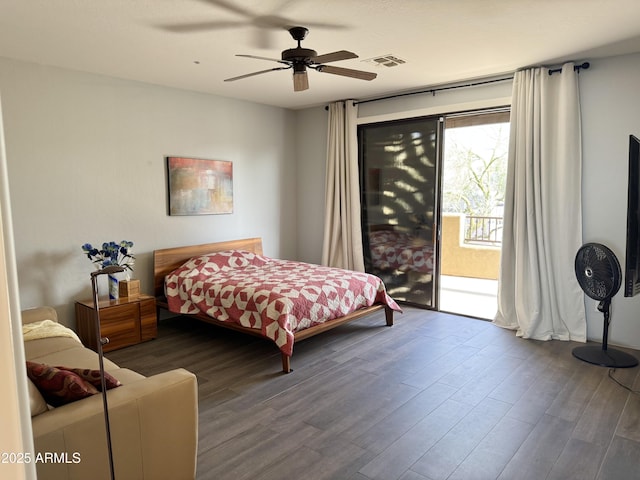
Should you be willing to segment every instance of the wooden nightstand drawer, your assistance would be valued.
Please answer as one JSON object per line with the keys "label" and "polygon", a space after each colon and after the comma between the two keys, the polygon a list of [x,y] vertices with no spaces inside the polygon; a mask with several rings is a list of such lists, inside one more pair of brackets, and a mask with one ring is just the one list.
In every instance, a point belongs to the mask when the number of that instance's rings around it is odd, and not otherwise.
{"label": "wooden nightstand drawer", "polygon": [[[147,295],[141,295],[137,297],[126,297],[112,301],[105,299],[99,301],[100,326],[101,336],[109,339],[109,343],[103,345],[103,351],[109,351],[150,340],[157,336],[157,322],[155,298]],[[97,351],[97,344],[93,300],[76,302],[76,326],[78,334],[83,343],[90,348]]]}
{"label": "wooden nightstand drawer", "polygon": [[109,338],[109,343],[102,348],[106,351],[134,344],[141,343],[140,314],[139,303],[133,303],[118,306],[118,308],[112,308],[100,309],[100,314],[101,336]]}

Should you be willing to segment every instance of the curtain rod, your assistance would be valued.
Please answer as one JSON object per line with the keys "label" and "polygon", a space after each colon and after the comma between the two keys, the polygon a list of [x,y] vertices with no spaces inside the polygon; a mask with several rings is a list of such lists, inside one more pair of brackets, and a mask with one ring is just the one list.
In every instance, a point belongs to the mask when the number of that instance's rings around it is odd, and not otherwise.
{"label": "curtain rod", "polygon": [[436,92],[461,88],[466,88],[510,80],[512,80],[513,76],[496,79],[476,82],[458,85],[439,87],[419,91],[396,94],[383,97],[353,102],[355,105],[395,98],[406,96],[416,95],[428,93],[435,95]]}
{"label": "curtain rod", "polygon": [[[495,79],[475,82],[464,84],[441,87],[437,87],[425,90],[397,94],[360,101],[354,101],[354,105],[367,103],[406,96],[416,95],[430,93],[434,96],[436,92],[461,88],[465,88],[506,81],[514,79],[512,74],[511,76]],[[589,62],[584,62],[579,65],[574,65],[574,71],[578,72],[582,69],[587,69],[591,66]],[[562,68],[555,69],[551,69],[548,71],[549,75],[562,72]],[[324,110],[328,110],[328,106],[326,106]]]}
{"label": "curtain rod", "polygon": [[[575,72],[579,73],[581,69],[587,69],[591,66],[589,62],[583,62],[582,64],[578,65],[574,65],[573,69],[574,69]],[[554,69],[550,69],[548,72],[549,75],[562,72],[562,68],[558,68]]]}

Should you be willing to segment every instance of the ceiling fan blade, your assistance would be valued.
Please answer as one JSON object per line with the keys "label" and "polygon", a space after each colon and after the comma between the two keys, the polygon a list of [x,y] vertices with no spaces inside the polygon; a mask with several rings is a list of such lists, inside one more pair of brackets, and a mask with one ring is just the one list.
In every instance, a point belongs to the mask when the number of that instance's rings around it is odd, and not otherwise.
{"label": "ceiling fan blade", "polygon": [[309,28],[317,28],[333,30],[343,30],[351,27],[347,25],[337,24],[326,23],[310,21],[305,21],[297,18],[297,25],[304,25]]}
{"label": "ceiling fan blade", "polygon": [[290,62],[284,61],[280,59],[278,59],[267,57],[258,56],[254,55],[240,54],[236,54],[235,56],[239,57],[257,59],[263,60],[272,61],[289,65]]}
{"label": "ceiling fan blade", "polygon": [[225,82],[229,82],[238,80],[258,75],[266,73],[273,71],[281,70],[285,70],[290,68],[292,67],[276,67],[269,69],[255,72],[238,76],[230,78],[224,80]]}
{"label": "ceiling fan blade", "polygon": [[159,25],[160,29],[176,33],[186,33],[220,29],[241,27],[245,25],[243,22],[231,21],[210,21],[208,22],[202,22],[183,24],[179,24]]}
{"label": "ceiling fan blade", "polygon": [[309,88],[308,77],[306,70],[301,72],[294,72],[293,76],[294,90],[295,92],[307,90]]}
{"label": "ceiling fan blade", "polygon": [[332,66],[324,65],[320,65],[315,69],[320,72],[327,73],[349,77],[369,81],[375,79],[378,75],[374,73],[364,71]]}
{"label": "ceiling fan blade", "polygon": [[333,52],[326,54],[316,56],[311,59],[313,63],[319,64],[326,63],[343,60],[350,59],[358,58],[357,54],[344,50]]}
{"label": "ceiling fan blade", "polygon": [[223,0],[199,0],[203,3],[206,3],[218,6],[230,11],[244,16],[249,17],[253,16],[253,13],[234,4]]}
{"label": "ceiling fan blade", "polygon": [[[200,0],[202,3],[206,3],[217,6],[250,19],[250,23],[257,27],[265,28],[278,29],[289,27],[296,25],[306,25],[310,27],[326,28],[331,29],[344,29],[348,27],[344,25],[323,23],[319,22],[306,22],[299,19],[295,21],[280,16],[274,13],[270,14],[260,15],[257,13],[241,7],[229,1],[223,0]],[[278,12],[285,10],[288,4],[295,2],[289,1],[284,1],[271,11]]]}
{"label": "ceiling fan blade", "polygon": [[272,49],[274,43],[273,38],[272,31],[268,29],[264,28],[254,28],[252,36],[252,43],[256,48],[264,50],[268,50]]}

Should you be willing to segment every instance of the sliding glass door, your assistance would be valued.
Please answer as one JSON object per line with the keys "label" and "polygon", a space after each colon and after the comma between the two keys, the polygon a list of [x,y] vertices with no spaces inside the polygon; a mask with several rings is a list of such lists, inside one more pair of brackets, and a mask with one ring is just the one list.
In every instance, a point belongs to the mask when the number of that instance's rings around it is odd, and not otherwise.
{"label": "sliding glass door", "polygon": [[439,191],[439,154],[441,147],[442,123],[437,116],[415,119],[362,125],[358,128],[360,171],[361,178],[363,237],[366,270],[379,276],[383,279],[392,297],[398,300],[425,307],[434,307],[437,275],[436,254],[437,218]]}
{"label": "sliding glass door", "polygon": [[[496,307],[495,292],[499,266],[506,158],[509,134],[509,109],[505,107],[380,123],[366,124],[358,126],[363,241],[366,271],[381,277],[395,300],[424,307],[492,319]],[[478,308],[481,304],[486,306],[486,313]]]}

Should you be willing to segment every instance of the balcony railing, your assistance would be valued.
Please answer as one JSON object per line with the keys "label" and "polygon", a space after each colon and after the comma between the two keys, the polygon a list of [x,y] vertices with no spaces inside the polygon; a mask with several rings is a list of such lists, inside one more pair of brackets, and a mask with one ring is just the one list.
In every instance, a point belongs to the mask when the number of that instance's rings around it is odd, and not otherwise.
{"label": "balcony railing", "polygon": [[465,228],[464,243],[475,244],[483,244],[499,246],[502,241],[503,217],[479,216],[466,216],[465,221]]}

